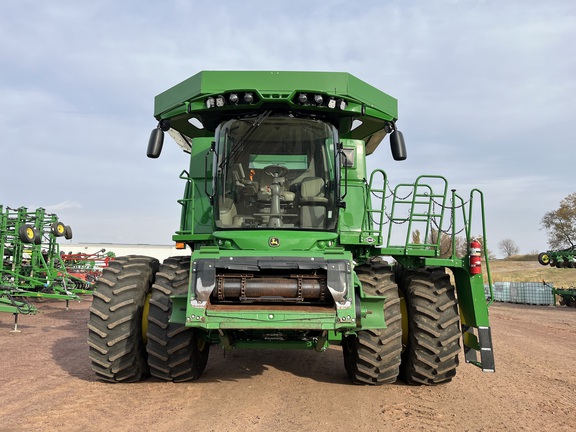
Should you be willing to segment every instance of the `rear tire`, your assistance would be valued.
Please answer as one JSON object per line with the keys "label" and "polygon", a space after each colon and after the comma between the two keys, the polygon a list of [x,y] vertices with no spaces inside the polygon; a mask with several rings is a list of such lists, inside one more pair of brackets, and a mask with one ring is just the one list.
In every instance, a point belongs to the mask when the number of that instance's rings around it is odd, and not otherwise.
{"label": "rear tire", "polygon": [[180,323],[169,323],[173,306],[171,295],[187,295],[190,270],[190,256],[169,258],[161,265],[152,289],[148,319],[148,341],[147,348],[150,371],[153,376],[168,381],[180,382],[198,379],[204,371],[208,359],[210,344],[201,330],[188,327]]}
{"label": "rear tire", "polygon": [[394,275],[389,265],[381,262],[374,262],[370,264],[356,267],[355,271],[362,284],[364,292],[371,295],[378,295],[386,297],[384,304],[384,312],[387,328],[356,331],[356,335],[346,336],[342,342],[345,368],[349,376],[354,384],[375,385],[394,383],[397,378],[401,361],[402,341],[402,329],[401,310],[398,287],[394,280]]}
{"label": "rear tire", "polygon": [[402,355],[401,377],[410,385],[433,385],[450,382],[455,375],[459,361],[458,356],[461,350],[460,339],[461,335],[459,314],[454,289],[444,269],[408,270],[401,269],[397,274],[397,280],[405,300],[408,324],[408,342]]}
{"label": "rear tire", "polygon": [[132,255],[115,259],[105,268],[95,287],[88,326],[89,331],[88,336],[89,354],[92,364],[92,369],[101,380],[112,382],[136,382],[147,376],[148,370],[142,324],[147,299],[159,264],[157,259],[143,256]]}

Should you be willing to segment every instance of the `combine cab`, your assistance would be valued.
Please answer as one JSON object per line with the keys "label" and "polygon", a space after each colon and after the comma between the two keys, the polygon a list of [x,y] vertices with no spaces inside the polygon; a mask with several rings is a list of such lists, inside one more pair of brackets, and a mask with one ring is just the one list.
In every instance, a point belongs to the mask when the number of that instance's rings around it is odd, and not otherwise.
{"label": "combine cab", "polygon": [[173,237],[177,247],[190,249],[190,256],[170,258],[163,263],[144,256],[121,257],[110,262],[96,286],[89,324],[90,359],[96,375],[107,382],[136,381],[149,374],[170,381],[196,380],[205,369],[211,344],[227,349],[247,348],[312,349],[322,353],[330,345],[341,345],[345,368],[353,383],[377,385],[402,379],[409,383],[431,385],[449,382],[455,375],[462,346],[466,360],[491,373],[495,369],[481,263],[483,247],[472,235],[472,226],[479,226],[485,243],[482,193],[475,189],[464,199],[439,175],[422,175],[410,184],[390,185],[385,170],[366,171],[366,159],[389,134],[393,159],[406,159],[405,141],[396,126],[397,100],[347,73],[281,72],[201,72],[155,97],[155,115],[159,125],[152,132],[147,153],[150,158],[158,158],[167,132],[190,158],[190,169],[179,174],[185,183],[180,228]]}

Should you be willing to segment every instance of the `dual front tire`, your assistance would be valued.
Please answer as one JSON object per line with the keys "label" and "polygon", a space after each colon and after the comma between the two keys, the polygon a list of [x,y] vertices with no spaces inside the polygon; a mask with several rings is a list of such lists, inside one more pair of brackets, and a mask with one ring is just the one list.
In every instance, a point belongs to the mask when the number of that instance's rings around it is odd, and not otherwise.
{"label": "dual front tire", "polygon": [[444,269],[430,269],[408,270],[401,267],[393,273],[388,265],[373,262],[367,265],[358,266],[355,270],[365,292],[385,296],[384,313],[387,328],[383,329],[357,331],[355,335],[344,336],[342,345],[346,370],[353,383],[358,384],[378,385],[395,382],[398,377],[410,385],[434,385],[449,382],[455,375],[459,360],[461,331],[460,321],[454,287]]}
{"label": "dual front tire", "polygon": [[456,370],[459,364],[459,354],[461,350],[461,333],[459,312],[454,288],[449,277],[443,269],[401,270],[397,274],[397,279],[406,308],[408,332],[402,356],[401,376],[408,384],[421,385],[434,385],[450,382],[456,374]]}
{"label": "dual front tire", "polygon": [[94,290],[88,326],[89,355],[93,370],[100,379],[111,382],[133,382],[141,380],[151,374],[161,379],[173,381],[184,381],[198,378],[205,368],[210,345],[197,330],[169,322],[172,308],[171,295],[186,293],[190,257],[170,258],[162,265],[154,258],[132,255],[112,260],[99,279]]}

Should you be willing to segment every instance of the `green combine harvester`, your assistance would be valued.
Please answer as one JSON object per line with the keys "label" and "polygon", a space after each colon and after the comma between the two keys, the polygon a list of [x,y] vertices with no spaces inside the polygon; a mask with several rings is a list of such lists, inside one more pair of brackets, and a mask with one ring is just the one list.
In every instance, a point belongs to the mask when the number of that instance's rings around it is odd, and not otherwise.
{"label": "green combine harvester", "polygon": [[[163,261],[143,256],[118,257],[105,269],[93,292],[88,341],[93,371],[101,380],[135,382],[150,374],[166,381],[195,380],[204,372],[211,344],[227,350],[244,348],[311,349],[322,353],[331,345],[341,346],[345,368],[353,383],[375,385],[395,382],[399,377],[410,384],[434,385],[448,382],[455,376],[462,344],[466,360],[488,372],[495,371],[488,311],[492,296],[487,301],[481,267],[482,252],[486,255],[483,194],[475,188],[465,200],[439,175],[421,175],[413,183],[391,186],[382,168],[367,174],[366,160],[388,134],[394,160],[407,158],[403,136],[397,129],[397,100],[347,73],[203,71],[162,93],[155,98],[155,116],[159,123],[150,136],[147,156],[158,158],[167,132],[190,158],[189,170],[179,174],[185,183],[180,228],[173,237],[177,248],[189,248],[191,255]],[[459,255],[457,243],[461,232],[470,249]],[[471,233],[475,226],[480,226],[483,247]],[[486,261],[488,282],[492,286]]]}

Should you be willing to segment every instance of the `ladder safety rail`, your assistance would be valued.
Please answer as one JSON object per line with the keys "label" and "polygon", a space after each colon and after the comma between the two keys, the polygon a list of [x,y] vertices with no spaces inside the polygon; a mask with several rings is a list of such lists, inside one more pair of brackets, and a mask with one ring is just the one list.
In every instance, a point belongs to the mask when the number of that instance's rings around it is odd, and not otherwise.
{"label": "ladder safety rail", "polygon": [[472,220],[473,211],[474,195],[478,195],[480,202],[481,227],[483,243],[482,247],[484,255],[486,270],[489,288],[489,293],[490,297],[488,305],[489,306],[494,302],[493,283],[490,270],[490,263],[487,245],[486,228],[484,205],[484,196],[483,192],[476,188],[475,188],[470,191],[469,208],[469,223],[467,233],[467,238],[469,242],[471,240]]}
{"label": "ladder safety rail", "polygon": [[[379,169],[372,172],[368,184],[368,195],[372,200],[369,204],[368,217],[363,230],[363,236],[376,235],[385,240],[381,247],[396,251],[403,249],[405,254],[428,256],[440,256],[443,235],[451,237],[450,259],[455,260],[458,254],[456,240],[459,234],[463,232],[467,244],[471,242],[475,210],[479,212],[484,254],[487,258],[486,229],[483,193],[477,189],[471,189],[469,198],[466,202],[454,189],[450,189],[447,181],[443,176],[433,175],[422,175],[416,178],[415,183],[401,183],[390,189],[386,173]],[[414,243],[410,237],[416,228],[423,236],[421,243]],[[492,285],[488,259],[486,259],[486,268],[491,289]],[[396,244],[400,232],[404,244]],[[383,227],[388,224],[386,235]],[[381,187],[379,180],[384,179]],[[403,226],[404,231],[396,227]],[[391,194],[386,196],[387,190]],[[447,209],[451,215],[446,214]]]}
{"label": "ladder safety rail", "polygon": [[[448,183],[442,176],[423,175],[418,177],[414,183],[405,183],[399,184],[393,189],[391,211],[389,217],[391,223],[388,232],[386,247],[395,247],[391,244],[394,226],[408,222],[403,247],[407,249],[412,248],[424,248],[433,249],[435,254],[439,252],[441,239],[440,235],[433,239],[433,225],[436,225],[438,234],[440,233],[444,222],[444,215],[446,204]],[[411,236],[415,223],[424,224],[424,242],[418,244],[411,242]],[[441,186],[423,183],[427,180],[436,181]]]}
{"label": "ladder safety rail", "polygon": [[[388,188],[388,182],[387,175],[383,169],[376,169],[371,173],[368,185],[367,196],[366,200],[367,210],[365,214],[365,219],[363,223],[363,229],[365,235],[377,237],[378,244],[381,243],[383,236],[383,227],[385,218],[386,202],[386,195]],[[372,196],[376,196],[380,201],[379,205],[374,208],[372,205]],[[374,186],[376,181],[381,180],[382,184],[382,188],[377,188]],[[379,196],[375,195],[377,194],[382,194]]]}
{"label": "ladder safety rail", "polygon": [[182,206],[181,215],[181,225],[180,229],[175,233],[178,235],[190,235],[194,234],[194,223],[193,221],[189,224],[191,229],[184,229],[185,227],[183,225],[185,220],[187,220],[188,215],[194,215],[196,194],[195,187],[195,181],[190,175],[188,171],[184,170],[180,173],[179,178],[186,181],[185,190],[184,196],[187,198],[178,199],[177,202]]}

